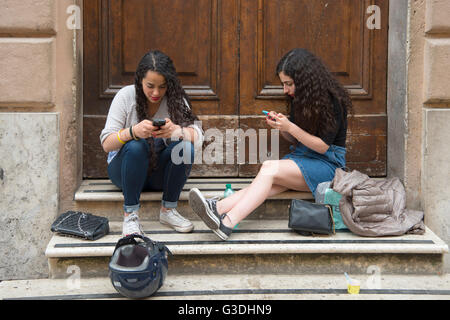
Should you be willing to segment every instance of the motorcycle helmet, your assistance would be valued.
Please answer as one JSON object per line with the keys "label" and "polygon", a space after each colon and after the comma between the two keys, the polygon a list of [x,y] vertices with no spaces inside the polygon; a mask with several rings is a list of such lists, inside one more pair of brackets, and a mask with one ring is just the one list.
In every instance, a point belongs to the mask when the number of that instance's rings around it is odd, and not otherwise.
{"label": "motorcycle helmet", "polygon": [[[161,243],[153,241],[145,236],[133,234],[120,239],[117,243],[109,264],[109,275],[113,286],[119,293],[126,297],[135,299],[148,297],[152,295],[162,286],[168,271],[168,266],[167,255],[171,254],[167,247]],[[143,241],[136,241],[135,237],[140,239]]]}

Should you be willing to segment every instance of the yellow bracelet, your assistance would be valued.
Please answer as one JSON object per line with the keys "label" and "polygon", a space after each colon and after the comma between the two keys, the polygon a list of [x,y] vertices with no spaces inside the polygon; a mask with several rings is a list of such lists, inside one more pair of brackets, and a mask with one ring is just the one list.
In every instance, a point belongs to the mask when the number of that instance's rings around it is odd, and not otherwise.
{"label": "yellow bracelet", "polygon": [[121,144],[127,144],[125,142],[120,139],[120,133],[125,129],[120,130],[117,134],[117,138]]}

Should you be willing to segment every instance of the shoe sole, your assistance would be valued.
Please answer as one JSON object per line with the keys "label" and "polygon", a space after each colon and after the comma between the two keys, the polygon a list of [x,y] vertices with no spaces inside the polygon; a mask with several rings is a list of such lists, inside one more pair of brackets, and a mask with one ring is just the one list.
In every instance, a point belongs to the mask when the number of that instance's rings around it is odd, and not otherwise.
{"label": "shoe sole", "polygon": [[170,227],[176,231],[180,233],[187,233],[191,232],[194,228],[194,226],[193,225],[186,227],[184,227],[174,226],[167,222],[162,220],[160,220],[160,223],[169,227]]}
{"label": "shoe sole", "polygon": [[207,205],[206,201],[203,196],[197,188],[192,188],[189,193],[189,203],[194,212],[199,216],[208,227],[214,231],[219,228],[220,222],[219,217],[216,216],[207,209]]}
{"label": "shoe sole", "polygon": [[214,229],[212,230],[221,240],[226,241],[229,237],[225,234],[219,229]]}
{"label": "shoe sole", "polygon": [[134,234],[137,235],[146,236],[145,233],[141,232],[136,232],[127,234],[122,233],[122,237],[126,237]]}
{"label": "shoe sole", "polygon": [[145,232],[142,230],[140,231],[132,232],[127,234],[123,233],[123,230],[122,233],[122,237],[124,237],[134,234],[145,236],[146,236]]}

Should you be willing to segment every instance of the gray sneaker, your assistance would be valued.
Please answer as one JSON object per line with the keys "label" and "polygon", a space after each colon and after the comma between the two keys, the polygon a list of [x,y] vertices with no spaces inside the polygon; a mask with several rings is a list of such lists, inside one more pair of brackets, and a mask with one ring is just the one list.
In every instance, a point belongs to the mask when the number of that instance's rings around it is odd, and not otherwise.
{"label": "gray sneaker", "polygon": [[217,229],[212,230],[215,234],[223,240],[227,240],[230,236],[233,230],[233,229],[226,226],[222,223],[222,220],[228,215],[225,213],[220,216],[221,221],[220,224],[219,228]]}
{"label": "gray sneaker", "polygon": [[221,221],[218,213],[216,208],[216,204],[217,200],[214,199],[206,200],[198,188],[192,188],[189,193],[189,203],[194,212],[199,216],[210,229],[214,230],[219,228]]}
{"label": "gray sneaker", "polygon": [[215,197],[210,199],[205,199],[201,192],[196,188],[192,188],[189,193],[189,203],[192,209],[217,236],[223,240],[227,240],[231,234],[233,230],[225,226],[222,221],[227,215],[226,213],[219,215],[217,208],[217,202],[219,198]]}
{"label": "gray sneaker", "polygon": [[122,236],[124,237],[132,234],[136,234],[145,235],[145,234],[139,221],[139,219],[138,215],[134,212],[124,218],[123,226],[122,231]]}
{"label": "gray sneaker", "polygon": [[175,208],[173,208],[169,210],[165,212],[164,213],[161,209],[160,212],[160,223],[161,223],[168,226],[181,233],[187,233],[191,232],[194,228],[194,226],[191,221],[181,216]]}

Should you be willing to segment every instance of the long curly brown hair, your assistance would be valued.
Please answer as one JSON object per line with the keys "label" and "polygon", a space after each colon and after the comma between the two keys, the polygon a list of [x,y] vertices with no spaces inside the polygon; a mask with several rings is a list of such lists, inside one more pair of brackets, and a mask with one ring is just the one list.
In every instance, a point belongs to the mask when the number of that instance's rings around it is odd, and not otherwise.
{"label": "long curly brown hair", "polygon": [[308,50],[296,48],[285,54],[278,64],[276,70],[277,75],[282,72],[294,80],[295,88],[295,93],[293,97],[288,96],[288,103],[290,107],[290,112],[291,120],[304,130],[313,135],[318,136],[322,136],[336,128],[336,123],[332,98],[337,99],[341,108],[343,115],[343,119],[347,119],[347,114],[353,114],[352,102],[347,91],[337,80],[322,61]]}
{"label": "long curly brown hair", "polygon": [[[142,82],[148,71],[153,71],[162,75],[166,79],[167,89],[166,93],[169,117],[172,122],[183,127],[193,124],[198,118],[192,111],[192,105],[190,100],[177,76],[175,67],[171,58],[162,52],[157,50],[152,50],[145,54],[139,63],[135,74],[136,108],[139,122],[147,119],[151,120],[148,111],[148,101],[143,91]],[[149,175],[157,166],[158,157],[155,151],[154,139],[151,137],[147,139],[150,146],[151,156],[149,163]],[[186,107],[185,100],[188,105]]]}

